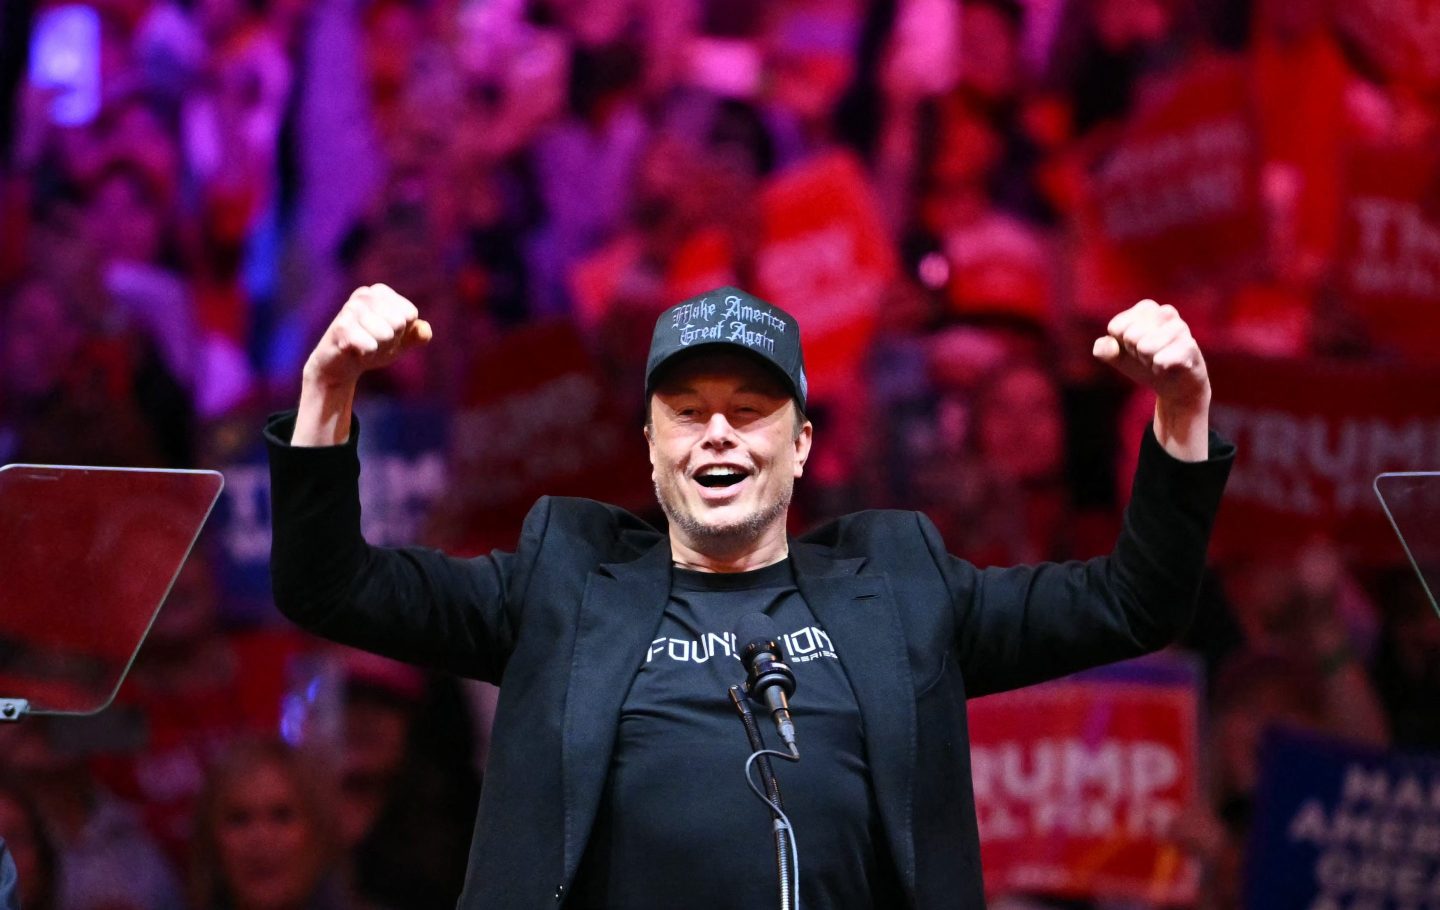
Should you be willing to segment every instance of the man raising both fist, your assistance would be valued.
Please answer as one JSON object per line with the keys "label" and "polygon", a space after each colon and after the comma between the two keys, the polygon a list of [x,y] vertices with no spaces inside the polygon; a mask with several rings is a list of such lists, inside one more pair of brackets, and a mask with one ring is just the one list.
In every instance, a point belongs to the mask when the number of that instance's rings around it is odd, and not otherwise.
{"label": "man raising both fist", "polygon": [[764,612],[805,660],[791,660],[798,684],[791,704],[805,761],[779,771],[802,853],[801,903],[823,908],[984,907],[970,775],[965,700],[1149,652],[1170,642],[1191,620],[1211,525],[1234,451],[1208,431],[1210,387],[1201,351],[1174,309],[1144,300],[1114,318],[1093,353],[1158,394],[1155,418],[1145,437],[1122,530],[1110,555],[1084,562],[980,570],[946,551],[933,524],[919,512],[874,511],[845,516],[799,538],[786,536],[787,509],[813,443],[799,327],[791,315],[737,288],[719,288],[666,309],[656,323],[647,363],[645,440],[667,531],[657,531],[622,509],[590,500],[543,497],[528,514],[515,549],[465,561],[428,549],[370,547],[361,536],[353,397],[358,377],[429,341],[430,329],[410,302],[383,284],[354,292],[307,361],[299,409],[268,424],[273,489],[275,597],[285,614],[317,634],[391,657],[501,684],[500,698],[462,908],[747,908],[775,903],[774,860],[763,807],[748,796],[741,771],[748,751],[724,692],[743,675],[729,633],[742,615]]}

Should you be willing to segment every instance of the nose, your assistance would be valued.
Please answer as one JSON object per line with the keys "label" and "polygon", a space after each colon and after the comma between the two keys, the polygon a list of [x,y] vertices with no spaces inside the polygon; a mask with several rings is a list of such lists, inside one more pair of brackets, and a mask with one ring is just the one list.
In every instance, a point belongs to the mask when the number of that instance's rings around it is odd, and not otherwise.
{"label": "nose", "polygon": [[734,447],[736,443],[734,430],[723,412],[716,411],[710,418],[706,424],[705,431],[702,441],[701,446],[712,449],[726,449]]}

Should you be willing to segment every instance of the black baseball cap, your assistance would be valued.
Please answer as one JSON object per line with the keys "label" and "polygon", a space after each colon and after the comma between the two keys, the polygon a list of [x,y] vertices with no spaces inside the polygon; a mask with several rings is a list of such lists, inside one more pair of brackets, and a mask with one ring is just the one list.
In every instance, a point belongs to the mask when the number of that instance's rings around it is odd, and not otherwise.
{"label": "black baseball cap", "polygon": [[656,323],[647,360],[645,390],[648,399],[663,368],[677,357],[693,351],[723,346],[748,352],[776,370],[795,399],[800,410],[805,411],[808,391],[798,323],[789,313],[741,289],[726,286],[692,297],[665,310]]}

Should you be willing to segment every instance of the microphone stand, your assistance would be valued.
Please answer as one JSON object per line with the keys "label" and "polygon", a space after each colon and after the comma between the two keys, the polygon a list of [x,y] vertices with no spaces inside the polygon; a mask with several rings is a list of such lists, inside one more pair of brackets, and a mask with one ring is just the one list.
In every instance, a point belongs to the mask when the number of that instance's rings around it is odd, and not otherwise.
{"label": "microphone stand", "polygon": [[783,910],[796,910],[794,871],[791,862],[791,834],[777,810],[784,811],[778,781],[774,775],[760,731],[741,686],[733,684],[728,690],[728,694],[742,721],[752,752],[758,756],[755,761],[760,773],[765,792],[769,799],[769,809],[771,814],[777,869],[777,881],[779,892],[779,907]]}

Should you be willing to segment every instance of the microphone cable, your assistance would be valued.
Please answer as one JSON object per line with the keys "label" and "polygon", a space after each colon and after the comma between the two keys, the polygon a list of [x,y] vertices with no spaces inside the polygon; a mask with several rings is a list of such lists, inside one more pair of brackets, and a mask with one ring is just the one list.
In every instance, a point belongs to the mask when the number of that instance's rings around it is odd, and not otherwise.
{"label": "microphone cable", "polygon": [[790,849],[790,868],[793,885],[793,910],[800,910],[800,870],[798,844],[793,826],[782,808],[766,794],[756,781],[752,772],[756,760],[764,756],[774,756],[793,763],[799,762],[799,755],[770,749],[762,749],[754,752],[747,758],[744,770],[746,781],[751,790],[777,816],[773,821],[777,831],[785,831]]}

